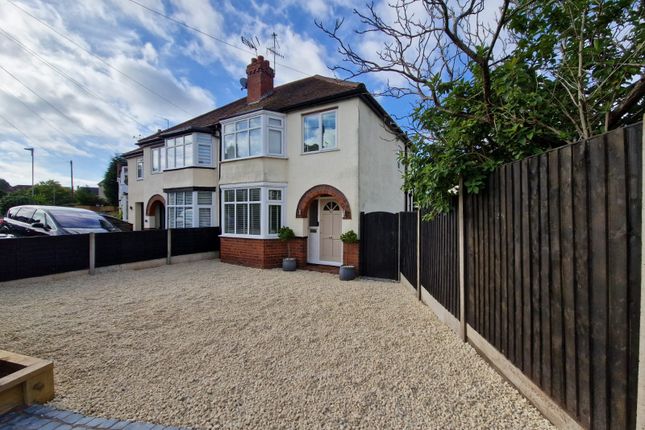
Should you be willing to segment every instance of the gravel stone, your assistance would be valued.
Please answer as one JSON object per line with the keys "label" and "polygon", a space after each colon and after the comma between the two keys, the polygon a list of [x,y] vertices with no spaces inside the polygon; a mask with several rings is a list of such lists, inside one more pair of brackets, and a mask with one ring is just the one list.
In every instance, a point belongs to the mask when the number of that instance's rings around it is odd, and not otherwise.
{"label": "gravel stone", "polygon": [[400,284],[367,280],[341,282],[337,276],[304,271],[258,270],[212,260],[140,270],[76,276],[39,282],[27,280],[0,285],[0,342],[3,349],[54,360],[56,397],[51,405],[102,418],[151,422],[169,426],[200,428],[421,428],[442,429],[453,428],[544,429],[553,427],[534,407]]}

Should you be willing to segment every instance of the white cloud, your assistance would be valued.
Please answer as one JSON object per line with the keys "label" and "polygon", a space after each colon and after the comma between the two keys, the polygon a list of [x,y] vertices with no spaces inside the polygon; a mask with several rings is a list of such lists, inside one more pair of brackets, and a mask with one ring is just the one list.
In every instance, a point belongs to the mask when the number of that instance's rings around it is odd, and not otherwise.
{"label": "white cloud", "polygon": [[[28,139],[0,118],[0,150],[11,153],[20,160],[25,158],[23,147],[29,145],[38,148],[40,162],[45,165],[58,157],[73,157],[88,167],[102,150],[102,156],[133,149],[133,136],[146,135],[158,128],[166,128],[166,118],[173,124],[206,112],[216,106],[217,82],[204,84],[204,77],[223,72],[236,79],[243,76],[252,54],[231,46],[240,46],[240,34],[256,34],[262,43],[258,52],[273,60],[265,51],[275,30],[286,58],[273,67],[277,68],[276,85],[314,74],[330,75],[326,62],[332,57],[323,45],[284,20],[271,19],[291,7],[302,7],[297,1],[275,6],[254,1],[249,10],[241,10],[228,0],[220,1],[216,7],[207,0],[136,0],[147,6],[185,22],[225,41],[228,45],[191,31],[126,0],[107,0],[100,2],[79,2],[75,0],[14,0],[0,2],[0,28],[79,84],[59,74],[0,33],[0,64],[28,86],[31,92],[0,69],[0,113],[26,134]],[[26,182],[30,177],[30,169],[20,172],[21,162],[9,166],[4,156],[0,169],[0,177],[11,178],[10,182]],[[306,5],[305,9],[314,16],[322,14],[328,17],[341,4],[340,0]],[[25,10],[109,64],[104,63],[33,19],[18,8]],[[56,174],[54,167],[40,170],[45,174]],[[146,89],[126,77],[114,68],[145,85]],[[203,71],[195,70],[193,61],[202,65]],[[198,84],[192,79],[200,74]],[[180,66],[187,59],[187,67]]]}

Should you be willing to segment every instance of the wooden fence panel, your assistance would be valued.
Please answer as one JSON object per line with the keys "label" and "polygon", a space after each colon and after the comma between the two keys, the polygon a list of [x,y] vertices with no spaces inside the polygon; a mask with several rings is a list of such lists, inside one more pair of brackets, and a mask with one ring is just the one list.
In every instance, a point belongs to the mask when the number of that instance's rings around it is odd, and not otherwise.
{"label": "wooden fence panel", "polygon": [[479,195],[465,195],[467,320],[469,324],[584,427],[596,429],[614,429],[635,428],[640,302],[642,175],[642,123],[500,167],[490,175],[487,189]]}
{"label": "wooden fence panel", "polygon": [[417,212],[399,212],[400,220],[400,239],[401,243],[400,250],[400,270],[402,275],[416,288],[417,276],[417,245]]}
{"label": "wooden fence panel", "polygon": [[445,308],[455,317],[459,319],[459,305],[460,301],[459,292],[458,263],[458,233],[456,204],[449,213],[440,215],[429,221],[422,221],[420,228],[420,248],[421,252],[420,265],[421,285],[427,291]]}

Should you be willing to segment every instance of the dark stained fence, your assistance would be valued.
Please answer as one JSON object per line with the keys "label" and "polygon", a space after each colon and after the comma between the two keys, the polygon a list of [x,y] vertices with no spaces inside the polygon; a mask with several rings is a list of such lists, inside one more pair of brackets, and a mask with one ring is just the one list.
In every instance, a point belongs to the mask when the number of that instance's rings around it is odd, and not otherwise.
{"label": "dark stained fence", "polygon": [[[429,221],[422,221],[420,227],[420,249],[421,253],[420,262],[421,285],[444,307],[455,317],[459,319],[459,279],[458,264],[459,260],[458,247],[458,237],[456,204],[448,214],[439,215]],[[415,244],[406,244],[406,248],[415,246]]]}
{"label": "dark stained fence", "polygon": [[100,234],[95,235],[96,247],[96,267],[101,267],[155,259],[165,258],[167,254],[167,232],[164,230],[147,230],[143,231],[123,232]]}
{"label": "dark stained fence", "polygon": [[40,237],[29,237],[17,239],[6,239],[0,240],[0,282],[19,279],[85,269],[89,267],[89,242],[88,235],[72,235],[68,236]]}
{"label": "dark stained fence", "polygon": [[642,123],[500,167],[491,175],[485,192],[465,197],[467,322],[587,429],[635,429],[641,263]]}
{"label": "dark stained fence", "polygon": [[360,237],[360,266],[361,275],[364,276],[397,280],[398,276],[398,214],[386,212],[374,212],[370,213],[361,213],[360,228],[361,228]]}
{"label": "dark stained fence", "polygon": [[173,229],[171,242],[172,248],[172,256],[182,255],[195,253],[219,251],[220,247],[220,238],[219,240],[220,231],[220,227],[203,227],[199,228]]}
{"label": "dark stained fence", "polygon": [[416,288],[417,278],[417,218],[418,216],[416,212],[399,212],[400,220],[400,270],[402,275]]}
{"label": "dark stained fence", "polygon": [[[7,239],[0,240],[0,282],[79,270],[87,270],[89,266],[89,234],[77,235],[34,237]],[[100,233],[95,235],[95,266],[100,267],[164,258],[167,256],[167,230],[147,230],[130,232]],[[171,253],[174,256],[219,250],[219,227],[179,229],[172,230]]]}

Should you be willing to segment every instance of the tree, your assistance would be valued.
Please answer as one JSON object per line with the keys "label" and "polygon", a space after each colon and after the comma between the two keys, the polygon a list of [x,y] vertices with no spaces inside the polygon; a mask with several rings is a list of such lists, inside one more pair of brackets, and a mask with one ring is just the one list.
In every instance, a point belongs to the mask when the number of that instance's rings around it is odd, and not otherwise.
{"label": "tree", "polygon": [[7,193],[11,192],[12,187],[11,186],[5,179],[1,178],[0,179],[0,192]]}
{"label": "tree", "polygon": [[75,193],[75,197],[78,204],[86,206],[94,206],[101,202],[100,201],[99,197],[95,194],[87,187],[79,187]]}
{"label": "tree", "polygon": [[66,206],[75,203],[70,188],[64,187],[57,181],[53,180],[49,180],[40,182],[34,186],[34,199],[40,204],[60,206]]}
{"label": "tree", "polygon": [[118,194],[117,171],[117,166],[126,162],[121,156],[115,155],[111,160],[107,169],[104,175],[103,182],[103,188],[106,199],[109,204],[114,206],[118,205]]}
{"label": "tree", "polygon": [[[362,54],[346,41],[342,19],[331,28],[316,24],[336,41],[344,64],[332,68],[353,77],[368,73],[386,73],[405,83],[390,84],[382,94],[398,97],[413,95],[417,100],[408,129],[413,144],[403,162],[406,166],[405,189],[413,193],[418,205],[429,209],[430,216],[448,210],[451,194],[462,175],[468,192],[479,192],[489,172],[502,163],[521,158],[615,127],[643,113],[641,87],[643,64],[643,30],[637,19],[643,15],[643,5],[635,0],[567,0],[547,4],[529,0],[503,1],[494,19],[487,18],[484,0],[449,2],[442,0],[398,0],[385,11],[369,4],[366,11],[353,11],[364,26],[356,31],[364,41],[369,36],[381,41],[382,48],[372,56]],[[627,44],[616,53],[612,37]],[[589,26],[610,29],[592,31]],[[588,17],[574,15],[582,10]],[[605,118],[604,127],[598,118]]]}
{"label": "tree", "polygon": [[8,210],[12,207],[16,206],[34,204],[39,203],[31,197],[31,193],[27,194],[20,192],[15,192],[17,193],[12,193],[0,198],[0,216],[4,216]]}

